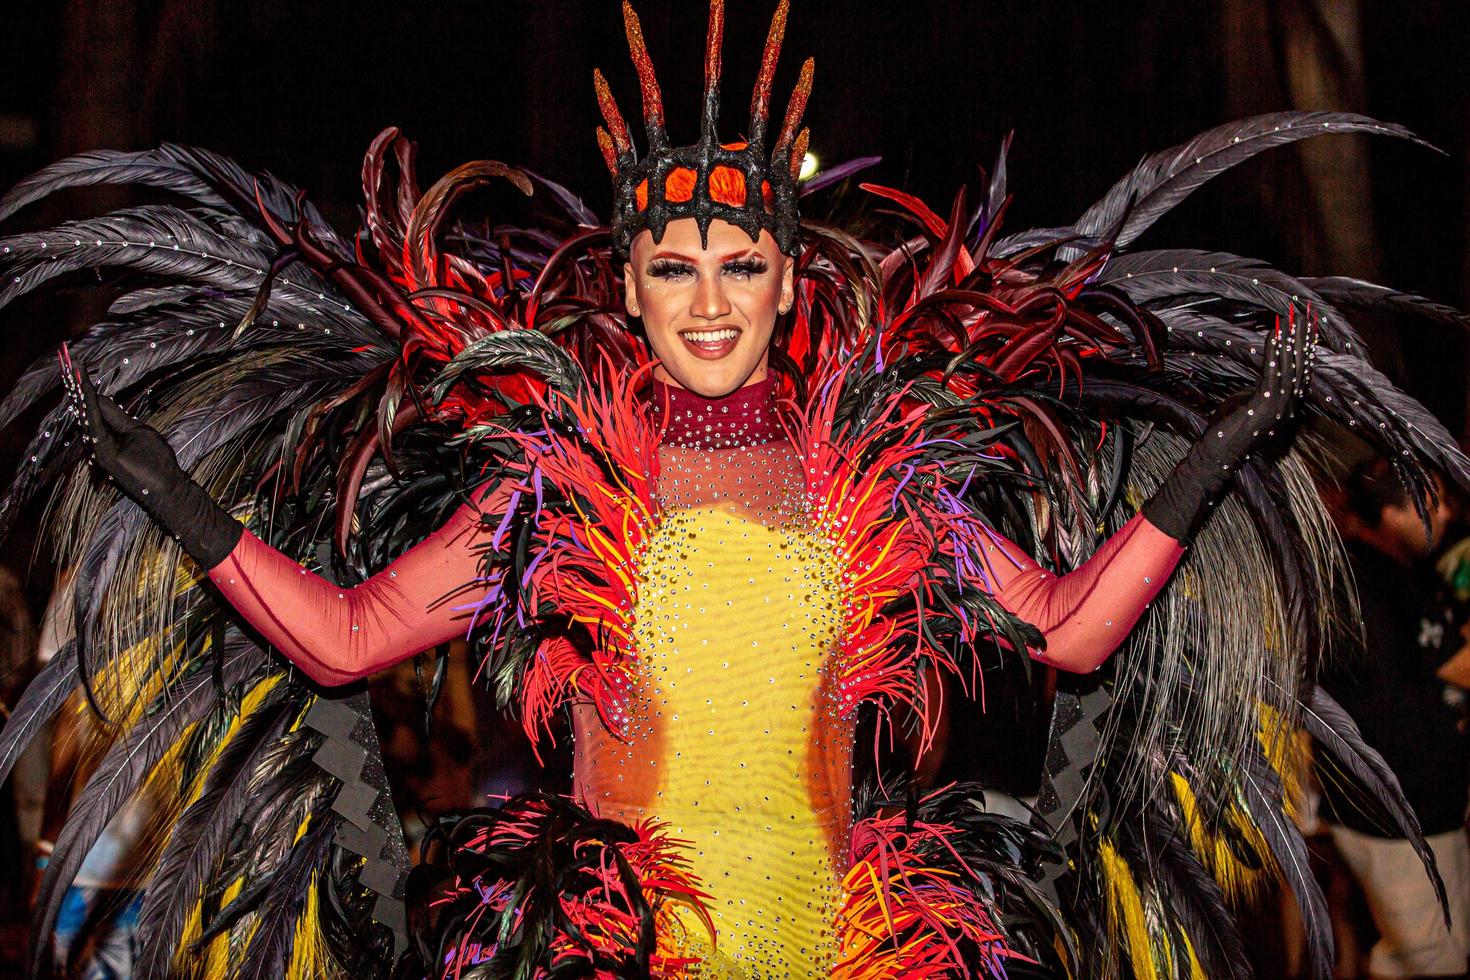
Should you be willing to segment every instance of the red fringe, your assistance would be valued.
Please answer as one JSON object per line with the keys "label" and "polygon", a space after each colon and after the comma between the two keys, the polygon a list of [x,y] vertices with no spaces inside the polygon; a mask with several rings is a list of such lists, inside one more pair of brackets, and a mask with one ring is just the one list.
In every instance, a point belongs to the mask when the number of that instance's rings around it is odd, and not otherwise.
{"label": "red fringe", "polygon": [[[958,674],[959,666],[948,648],[934,645],[920,628],[922,611],[929,607],[933,587],[952,572],[942,557],[967,549],[976,550],[983,527],[975,516],[958,505],[952,513],[939,506],[937,490],[952,484],[926,453],[922,425],[925,407],[906,403],[906,390],[898,391],[866,421],[860,433],[836,430],[833,413],[847,368],[831,373],[794,427],[793,439],[806,461],[806,493],[815,529],[829,539],[846,560],[847,628],[839,662],[841,711],[848,716],[864,701],[905,703],[923,720],[922,752],[929,747],[936,717],[916,670],[919,657]],[[908,596],[910,607],[900,612],[884,611],[898,598]],[[902,492],[920,479],[931,486],[923,494]],[[979,638],[973,624],[964,624],[966,643]]]}
{"label": "red fringe", "polygon": [[[663,939],[679,929],[671,907],[676,904],[695,909],[713,941],[714,925],[702,903],[707,899],[681,850],[687,842],[665,836],[666,825],[644,821],[632,826],[638,840],[614,845],[589,840],[583,847],[600,849],[596,860],[580,872],[595,879],[590,887],[557,897],[568,927],[559,929],[551,944],[551,968],[600,956],[628,959],[638,947],[642,926],[635,899],[618,868],[617,855],[632,869],[641,899],[654,909],[654,923],[660,942],[649,963],[653,978],[678,978],[699,961],[676,954]],[[440,975],[443,980],[457,980],[464,971],[495,956],[496,944],[473,941],[470,936],[492,934],[500,927],[494,920],[505,914],[517,896],[515,881],[457,880],[446,895],[432,904],[441,906],[471,891],[480,895],[480,905],[464,927],[462,945],[447,957]],[[471,851],[514,850],[534,846],[547,832],[548,807],[540,801],[523,798],[509,801],[506,807],[514,807],[513,818],[500,821],[462,846]],[[550,975],[544,967],[533,975],[538,978]],[[593,976],[614,976],[599,970]]]}
{"label": "red fringe", "polygon": [[[542,645],[522,681],[522,721],[532,739],[547,731],[558,708],[570,698],[585,698],[595,705],[609,732],[622,733],[627,720],[626,703],[635,657],[632,627],[638,560],[658,520],[653,496],[658,474],[658,435],[647,409],[634,394],[639,372],[618,376],[608,367],[596,382],[585,385],[579,397],[555,395],[556,405],[540,400],[547,413],[573,420],[578,435],[570,438],[549,428],[541,434],[511,433],[535,468],[535,476],[574,502],[572,513],[542,513],[535,528],[529,609],[554,609],[586,628],[594,643],[590,654],[581,653],[565,640]],[[491,629],[514,628],[512,623],[496,622]],[[612,471],[614,481],[610,486],[603,470]]]}
{"label": "red fringe", "polygon": [[947,838],[959,832],[952,825],[920,822],[908,827],[904,813],[876,816],[858,822],[852,832],[849,870],[843,885],[848,896],[838,918],[839,960],[832,976],[844,980],[875,980],[897,977],[919,980],[975,975],[977,964],[986,975],[1003,976],[1006,959],[1026,959],[1013,952],[964,882],[964,863]]}

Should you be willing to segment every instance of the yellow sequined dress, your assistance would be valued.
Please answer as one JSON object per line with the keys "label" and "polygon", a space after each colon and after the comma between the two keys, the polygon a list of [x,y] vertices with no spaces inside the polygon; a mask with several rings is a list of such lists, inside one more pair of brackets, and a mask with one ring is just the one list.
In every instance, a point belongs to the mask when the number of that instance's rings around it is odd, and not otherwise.
{"label": "yellow sequined dress", "polygon": [[[830,543],[812,529],[799,504],[802,473],[787,442],[746,447],[709,449],[665,445],[661,451],[661,521],[642,552],[633,620],[638,662],[623,738],[614,737],[588,708],[580,709],[576,751],[579,795],[592,812],[632,822],[652,818],[686,844],[689,860],[707,895],[718,946],[702,976],[829,976],[838,954],[832,925],[839,907],[850,817],[851,724],[841,718],[831,666],[843,630],[842,566]],[[687,911],[681,918],[691,947],[705,943],[704,927]]]}

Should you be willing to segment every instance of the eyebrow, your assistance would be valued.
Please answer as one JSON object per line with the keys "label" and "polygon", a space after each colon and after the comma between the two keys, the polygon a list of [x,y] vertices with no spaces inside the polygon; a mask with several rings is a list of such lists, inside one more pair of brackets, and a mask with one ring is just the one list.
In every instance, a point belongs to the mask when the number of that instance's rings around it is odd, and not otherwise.
{"label": "eyebrow", "polygon": [[[650,259],[668,258],[688,262],[692,264],[697,262],[696,258],[674,251],[666,249],[662,249],[652,255]],[[719,261],[724,262],[760,254],[757,247],[753,244],[752,245],[730,253],[722,257]]]}

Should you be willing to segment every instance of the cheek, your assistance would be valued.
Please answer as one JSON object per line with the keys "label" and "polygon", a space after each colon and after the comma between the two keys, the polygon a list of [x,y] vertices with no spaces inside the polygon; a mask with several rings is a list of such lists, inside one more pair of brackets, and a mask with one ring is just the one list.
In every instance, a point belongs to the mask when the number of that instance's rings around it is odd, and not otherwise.
{"label": "cheek", "polygon": [[739,304],[749,324],[761,333],[767,334],[773,329],[779,306],[781,295],[781,285],[779,277],[774,279],[746,285],[741,290]]}
{"label": "cheek", "polygon": [[640,318],[647,334],[651,336],[670,334],[673,330],[673,321],[680,302],[677,289],[672,288],[665,284],[658,284],[641,289],[639,294],[640,308]]}

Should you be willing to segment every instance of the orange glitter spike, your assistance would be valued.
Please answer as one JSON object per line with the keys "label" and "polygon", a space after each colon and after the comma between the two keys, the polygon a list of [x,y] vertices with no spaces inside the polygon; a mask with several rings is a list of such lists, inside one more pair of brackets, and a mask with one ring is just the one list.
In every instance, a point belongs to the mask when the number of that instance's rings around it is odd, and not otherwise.
{"label": "orange glitter spike", "polygon": [[616,149],[616,154],[620,156],[630,152],[632,147],[628,130],[605,77],[598,68],[594,68],[594,88],[600,110],[607,124],[607,132],[610,136]]}
{"label": "orange glitter spike", "polygon": [[765,129],[769,118],[770,95],[780,51],[783,42],[789,8],[789,0],[781,0],[772,19],[753,94],[751,108],[750,139],[752,143],[759,144],[763,141]]}
{"label": "orange glitter spike", "polygon": [[797,137],[793,146],[790,162],[790,171],[793,179],[799,178],[802,165],[809,145],[810,135],[810,127],[803,127]]}
{"label": "orange glitter spike", "polygon": [[651,144],[661,147],[664,143],[664,116],[660,90],[637,15],[630,3],[624,0],[623,8],[624,22],[631,57],[640,81],[644,120]]}
{"label": "orange glitter spike", "polygon": [[710,0],[705,63],[705,84],[701,125],[701,140],[711,146],[717,142],[716,130],[719,105],[719,86],[722,69],[722,53],[724,29],[724,0]]}
{"label": "orange glitter spike", "polygon": [[599,126],[596,130],[596,138],[603,155],[606,164],[613,177],[617,176],[618,168],[617,161],[618,153],[615,147],[613,138],[605,128]]}
{"label": "orange glitter spike", "polygon": [[793,91],[777,146],[775,155],[779,156],[781,152],[790,147],[796,132],[812,89],[814,70],[814,59],[809,57],[803,64],[797,84]]}
{"label": "orange glitter spike", "polygon": [[704,82],[707,91],[718,87],[722,69],[722,52],[724,28],[724,0],[711,0],[709,12]]}

